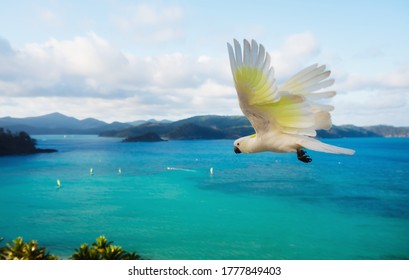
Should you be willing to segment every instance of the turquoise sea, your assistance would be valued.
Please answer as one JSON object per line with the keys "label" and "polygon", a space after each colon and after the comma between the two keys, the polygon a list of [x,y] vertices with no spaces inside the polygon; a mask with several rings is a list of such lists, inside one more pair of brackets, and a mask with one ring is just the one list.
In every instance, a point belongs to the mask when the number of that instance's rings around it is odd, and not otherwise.
{"label": "turquoise sea", "polygon": [[[36,239],[53,254],[66,258],[84,242],[91,243],[101,234],[129,251],[136,251],[145,258],[154,259],[398,259],[409,259],[409,139],[364,138],[323,140],[328,143],[357,150],[353,157],[309,152],[314,161],[309,164],[300,163],[294,154],[281,154],[265,153],[249,155],[235,155],[231,140],[197,141],[174,141],[155,143],[120,143],[121,139],[101,138],[94,136],[35,136],[39,147],[59,149],[59,153],[0,157],[0,236],[5,238],[2,245],[18,236],[23,236],[25,240]],[[56,189],[57,179],[61,181],[61,189]],[[213,167],[213,176],[208,172]]]}

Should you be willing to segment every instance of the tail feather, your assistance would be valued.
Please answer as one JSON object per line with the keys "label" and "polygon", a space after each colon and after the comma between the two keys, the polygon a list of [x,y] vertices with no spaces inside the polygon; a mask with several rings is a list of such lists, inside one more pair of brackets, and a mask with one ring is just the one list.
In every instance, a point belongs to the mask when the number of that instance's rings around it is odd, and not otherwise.
{"label": "tail feather", "polygon": [[352,155],[356,152],[354,150],[335,146],[323,143],[315,139],[309,138],[306,137],[299,140],[298,143],[301,146],[308,149],[321,152],[336,154]]}

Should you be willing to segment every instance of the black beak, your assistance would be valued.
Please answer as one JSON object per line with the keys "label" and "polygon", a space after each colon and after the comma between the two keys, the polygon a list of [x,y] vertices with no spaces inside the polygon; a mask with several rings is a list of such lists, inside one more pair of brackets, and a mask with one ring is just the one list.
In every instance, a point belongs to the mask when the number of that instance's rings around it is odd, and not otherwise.
{"label": "black beak", "polygon": [[235,146],[234,148],[234,152],[237,154],[240,154],[241,152],[239,148]]}

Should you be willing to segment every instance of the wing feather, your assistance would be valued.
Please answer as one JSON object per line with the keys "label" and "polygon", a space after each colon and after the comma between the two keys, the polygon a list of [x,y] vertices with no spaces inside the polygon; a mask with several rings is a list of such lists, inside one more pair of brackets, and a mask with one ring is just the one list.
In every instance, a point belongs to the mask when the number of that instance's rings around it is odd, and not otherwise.
{"label": "wing feather", "polygon": [[317,68],[317,63],[301,71],[289,79],[284,84],[280,86],[280,90],[288,91],[294,94],[307,94],[315,91],[322,88],[332,86],[334,79],[324,80],[329,77],[331,73],[330,71],[325,71],[325,64]]}
{"label": "wing feather", "polygon": [[236,61],[236,67],[238,67],[234,69],[241,68],[242,66],[242,57],[241,48],[239,42],[236,40],[234,40],[235,53]]}
{"label": "wing feather", "polygon": [[[270,55],[267,52],[266,55],[262,70],[262,72],[265,72],[269,71],[270,67],[271,59]],[[274,69],[272,73],[273,73],[274,76]]]}
{"label": "wing feather", "polygon": [[308,99],[313,100],[321,99],[330,98],[336,95],[336,92],[334,91],[324,91],[326,92],[322,92],[308,93],[304,94]]}
{"label": "wing feather", "polygon": [[299,83],[293,87],[292,92],[301,92],[299,93],[305,92],[309,92],[309,88],[319,83],[329,76],[330,75],[330,71],[327,71],[322,73],[304,81],[300,83]]}
{"label": "wing feather", "polygon": [[265,54],[265,49],[263,45],[260,45],[259,47],[259,51],[257,61],[255,65],[256,68],[261,68],[264,64],[265,58],[266,52]]}
{"label": "wing feather", "polygon": [[250,62],[251,60],[251,66],[254,67],[257,65],[258,55],[259,54],[258,49],[258,45],[255,40],[252,40],[251,45],[251,57]]}
{"label": "wing feather", "polygon": [[243,46],[243,63],[244,65],[251,66],[251,48],[249,42],[246,40],[245,39]]}
{"label": "wing feather", "polygon": [[335,96],[335,91],[325,91],[319,92],[319,90],[330,86],[334,83],[334,79],[329,79],[331,72],[323,65],[314,64],[298,72],[278,88],[275,83],[274,69],[271,65],[271,57],[265,50],[264,46],[254,41],[243,40],[243,52],[238,41],[234,39],[234,48],[228,43],[229,58],[241,109],[255,129],[257,134],[261,134],[277,130],[284,133],[311,136],[316,136],[316,129],[329,129],[331,125],[330,112],[334,107],[314,102],[324,98],[329,98]]}
{"label": "wing feather", "polygon": [[232,46],[229,43],[227,44],[228,48],[229,58],[231,70],[234,77],[234,69],[238,68],[237,67],[236,59],[235,59]]}
{"label": "wing feather", "polygon": [[334,83],[334,79],[329,79],[324,81],[308,87],[308,92],[314,92],[314,91],[322,89],[328,87],[332,86]]}
{"label": "wing feather", "polygon": [[311,78],[324,72],[326,68],[326,66],[324,65],[318,67],[318,64],[314,64],[309,67],[308,67],[289,78],[287,82],[290,83],[299,83],[307,80]]}
{"label": "wing feather", "polygon": [[298,80],[302,80],[303,77],[312,71],[313,71],[317,68],[318,64],[314,64],[300,71],[294,75],[290,78],[288,79],[287,83],[290,83]]}

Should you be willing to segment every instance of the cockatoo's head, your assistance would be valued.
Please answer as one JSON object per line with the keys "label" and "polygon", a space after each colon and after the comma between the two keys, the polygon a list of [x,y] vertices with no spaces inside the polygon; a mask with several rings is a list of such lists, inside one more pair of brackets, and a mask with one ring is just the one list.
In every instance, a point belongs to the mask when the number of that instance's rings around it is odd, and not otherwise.
{"label": "cockatoo's head", "polygon": [[253,142],[254,136],[247,136],[238,139],[234,141],[234,151],[236,154],[243,153],[251,153],[252,151]]}

